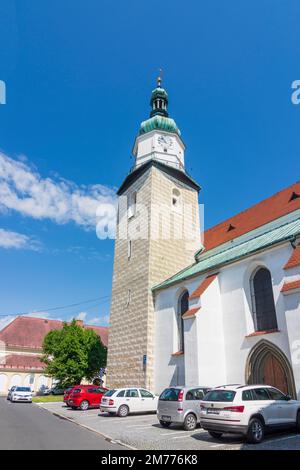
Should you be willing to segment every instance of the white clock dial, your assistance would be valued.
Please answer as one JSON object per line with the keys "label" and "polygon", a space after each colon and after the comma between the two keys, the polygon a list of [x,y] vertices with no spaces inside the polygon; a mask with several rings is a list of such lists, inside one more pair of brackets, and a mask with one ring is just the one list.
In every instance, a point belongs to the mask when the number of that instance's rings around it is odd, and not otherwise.
{"label": "white clock dial", "polygon": [[163,147],[167,149],[167,148],[171,148],[173,143],[172,138],[166,135],[160,135],[158,138],[158,144]]}

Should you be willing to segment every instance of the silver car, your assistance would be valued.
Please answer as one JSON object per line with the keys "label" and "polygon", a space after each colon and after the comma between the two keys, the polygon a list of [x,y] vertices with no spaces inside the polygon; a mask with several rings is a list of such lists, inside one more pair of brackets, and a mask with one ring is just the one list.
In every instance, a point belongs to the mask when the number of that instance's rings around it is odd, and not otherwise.
{"label": "silver car", "polygon": [[211,388],[204,386],[199,386],[197,387],[170,387],[164,390],[160,396],[158,403],[157,416],[160,423],[163,427],[169,427],[172,423],[177,424],[181,424],[185,430],[190,431],[194,430],[200,421],[200,402]]}

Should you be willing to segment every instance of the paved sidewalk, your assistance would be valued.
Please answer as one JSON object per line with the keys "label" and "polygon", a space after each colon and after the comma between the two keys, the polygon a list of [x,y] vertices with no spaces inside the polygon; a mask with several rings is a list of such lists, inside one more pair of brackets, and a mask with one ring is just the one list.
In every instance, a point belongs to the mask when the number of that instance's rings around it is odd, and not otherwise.
{"label": "paved sidewalk", "polygon": [[52,413],[68,419],[77,424],[79,424],[95,431],[111,439],[115,442],[119,442],[136,449],[155,450],[232,450],[246,449],[248,450],[255,449],[300,449],[300,435],[291,432],[287,433],[274,434],[266,437],[265,441],[259,445],[248,445],[240,436],[226,435],[220,440],[214,439],[205,431],[199,428],[192,432],[188,432],[177,426],[172,426],[167,429],[161,427],[158,422],[155,414],[141,415],[130,415],[125,418],[121,418],[104,413],[100,413],[98,409],[92,409],[85,412],[68,408],[62,403],[38,404]]}

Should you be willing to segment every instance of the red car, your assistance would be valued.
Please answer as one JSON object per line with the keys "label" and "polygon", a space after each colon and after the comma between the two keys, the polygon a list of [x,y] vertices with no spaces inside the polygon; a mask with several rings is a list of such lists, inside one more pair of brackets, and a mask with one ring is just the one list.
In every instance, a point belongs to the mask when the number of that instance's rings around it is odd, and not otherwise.
{"label": "red car", "polygon": [[63,402],[67,404],[68,404],[68,400],[72,390],[73,390],[73,387],[70,387],[66,389],[65,388],[64,393]]}
{"label": "red car", "polygon": [[79,408],[82,410],[86,410],[89,408],[99,407],[102,397],[108,390],[107,388],[93,385],[80,385],[74,387],[69,395],[68,404],[73,410]]}

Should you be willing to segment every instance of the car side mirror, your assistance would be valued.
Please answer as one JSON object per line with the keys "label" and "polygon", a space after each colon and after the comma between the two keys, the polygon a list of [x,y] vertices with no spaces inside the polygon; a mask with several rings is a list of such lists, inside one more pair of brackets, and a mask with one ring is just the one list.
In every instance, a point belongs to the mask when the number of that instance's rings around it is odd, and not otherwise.
{"label": "car side mirror", "polygon": [[291,396],[287,394],[286,396],[285,394],[285,398],[288,402],[289,401],[293,398]]}

